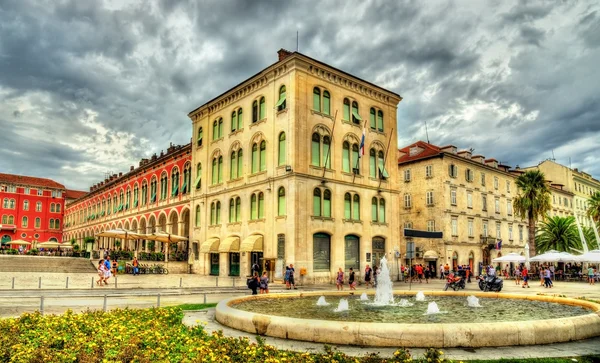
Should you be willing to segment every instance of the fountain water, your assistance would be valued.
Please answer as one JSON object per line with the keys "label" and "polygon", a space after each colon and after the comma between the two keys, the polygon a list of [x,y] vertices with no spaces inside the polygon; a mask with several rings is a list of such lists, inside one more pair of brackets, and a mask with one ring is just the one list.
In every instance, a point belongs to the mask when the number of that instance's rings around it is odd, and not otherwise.
{"label": "fountain water", "polygon": [[369,301],[369,299],[366,293],[362,293],[360,297],[360,300],[363,301]]}
{"label": "fountain water", "polygon": [[416,301],[426,301],[426,299],[424,293],[421,291],[419,291],[416,295]]}
{"label": "fountain water", "polygon": [[318,300],[316,305],[319,306],[326,306],[330,305],[330,304],[326,302],[325,296],[320,296]]}
{"label": "fountain water", "polygon": [[340,299],[338,306],[338,308],[334,309],[334,312],[338,312],[347,311],[349,310],[348,300],[346,299]]}
{"label": "fountain water", "polygon": [[479,299],[473,295],[471,295],[467,297],[468,306],[471,307],[482,307],[479,303]]}
{"label": "fountain water", "polygon": [[394,304],[393,289],[392,281],[391,281],[389,269],[387,265],[387,261],[385,257],[383,257],[380,262],[380,272],[378,276],[378,282],[375,296],[374,301],[374,305],[389,305]]}
{"label": "fountain water", "polygon": [[437,302],[431,302],[428,304],[428,308],[426,314],[426,315],[435,314],[441,313],[440,312],[440,311],[436,303]]}
{"label": "fountain water", "polygon": [[406,299],[401,299],[397,306],[404,307],[409,307],[415,305],[411,303]]}

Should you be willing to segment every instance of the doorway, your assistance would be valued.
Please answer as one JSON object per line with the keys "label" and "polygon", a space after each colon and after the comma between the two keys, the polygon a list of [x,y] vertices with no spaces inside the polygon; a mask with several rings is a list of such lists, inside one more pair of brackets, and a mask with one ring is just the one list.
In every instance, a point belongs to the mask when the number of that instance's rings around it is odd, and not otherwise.
{"label": "doorway", "polygon": [[261,273],[263,269],[264,271],[263,260],[263,252],[257,252],[251,252],[250,255],[251,257],[249,269],[249,275],[252,275],[252,267],[255,263],[259,265],[260,269],[259,273]]}
{"label": "doorway", "polygon": [[211,253],[210,256],[210,275],[217,276],[219,275],[219,254],[217,253]]}
{"label": "doorway", "polygon": [[240,254],[238,253],[229,253],[229,275],[232,276],[240,276]]}
{"label": "doorway", "polygon": [[375,266],[379,266],[380,262],[380,261],[384,256],[385,258],[385,239],[380,237],[374,237],[372,241],[372,265]]}

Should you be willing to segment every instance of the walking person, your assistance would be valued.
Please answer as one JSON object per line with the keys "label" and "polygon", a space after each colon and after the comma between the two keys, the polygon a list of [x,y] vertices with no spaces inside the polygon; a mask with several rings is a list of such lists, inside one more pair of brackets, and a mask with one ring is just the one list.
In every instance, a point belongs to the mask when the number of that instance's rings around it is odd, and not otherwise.
{"label": "walking person", "polygon": [[349,286],[350,290],[356,290],[355,271],[354,273],[352,266],[349,270]]}
{"label": "walking person", "polygon": [[101,285],[103,283],[104,279],[104,270],[105,272],[104,260],[99,260],[97,269],[99,278],[96,282],[97,285]]}
{"label": "walking person", "polygon": [[286,270],[284,276],[284,282],[288,290],[290,289],[290,285],[289,280],[290,270],[289,266],[286,266]]}
{"label": "walking person", "polygon": [[523,278],[523,281],[522,288],[525,288],[527,285],[527,288],[531,288],[530,287],[528,283],[529,278],[528,274],[528,270],[526,266],[524,266],[521,271],[521,274]]}
{"label": "walking person", "polygon": [[340,290],[344,291],[343,290],[344,276],[344,274],[341,267],[340,267],[337,274],[336,284],[338,292]]}
{"label": "walking person", "polygon": [[138,257],[134,257],[133,262],[132,260],[133,270],[133,275],[139,275],[139,262],[137,258]]}
{"label": "walking person", "polygon": [[247,281],[247,284],[248,288],[252,290],[252,295],[257,295],[258,293],[258,291],[257,291],[260,285],[260,280],[258,275],[255,271],[251,278]]}
{"label": "walking person", "polygon": [[365,270],[365,274],[364,281],[365,279],[366,288],[368,289],[370,284],[371,284],[372,271],[371,267],[367,264]]}
{"label": "walking person", "polygon": [[104,261],[105,270],[104,273],[104,284],[107,285],[108,285],[108,281],[111,276],[111,264],[110,257],[111,256],[107,255],[105,260]]}
{"label": "walking person", "polygon": [[267,274],[269,273],[266,271],[264,271],[262,276],[260,279],[260,294],[268,294],[269,292],[268,286],[269,280]]}
{"label": "walking person", "polygon": [[439,273],[440,271],[440,280],[443,280],[444,278],[444,272],[445,270],[444,266],[440,264]]}
{"label": "walking person", "polygon": [[588,281],[590,285],[594,285],[595,283],[595,275],[594,268],[590,265],[588,268]]}
{"label": "walking person", "polygon": [[288,281],[289,281],[290,288],[297,289],[297,288],[295,285],[294,273],[295,273],[294,265],[292,264],[290,264],[290,270],[289,277]]}
{"label": "walking person", "polygon": [[515,282],[516,285],[520,285],[521,283],[521,271],[519,267],[516,267],[515,272],[514,270]]}
{"label": "walking person", "polygon": [[426,266],[424,273],[424,276],[425,278],[427,284],[430,277],[430,267],[428,266]]}
{"label": "walking person", "polygon": [[545,288],[552,288],[551,276],[551,272],[549,268],[547,266],[544,271],[544,282]]}

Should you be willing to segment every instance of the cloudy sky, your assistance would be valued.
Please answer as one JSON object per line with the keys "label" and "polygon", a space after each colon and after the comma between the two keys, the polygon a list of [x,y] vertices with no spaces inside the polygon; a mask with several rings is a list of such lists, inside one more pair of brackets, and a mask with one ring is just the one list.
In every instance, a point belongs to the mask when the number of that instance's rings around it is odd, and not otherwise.
{"label": "cloudy sky", "polygon": [[404,99],[398,107],[399,145],[405,145],[426,138],[424,124],[428,125],[430,142],[440,145],[453,144],[512,165],[528,166],[554,156],[559,163],[586,170],[600,179],[600,4],[590,1],[377,1],[211,1],[79,0],[65,1],[1,0],[0,5],[0,171],[52,178],[70,188],[85,189],[104,178],[104,172],[126,171],[140,159],[167,148],[170,142],[183,145],[191,139],[191,124],[186,115],[191,110],[276,61],[278,48],[296,49],[296,30],[300,35],[300,52],[399,93]]}

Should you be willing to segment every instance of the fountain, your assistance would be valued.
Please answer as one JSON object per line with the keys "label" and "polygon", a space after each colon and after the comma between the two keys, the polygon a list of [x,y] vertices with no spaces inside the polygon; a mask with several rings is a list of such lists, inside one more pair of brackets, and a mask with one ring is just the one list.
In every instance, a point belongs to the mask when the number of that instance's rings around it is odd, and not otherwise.
{"label": "fountain", "polygon": [[378,276],[378,282],[375,295],[374,301],[374,305],[382,306],[385,305],[390,305],[394,304],[393,285],[390,276],[389,270],[387,265],[387,261],[384,256],[380,262],[380,272]]}
{"label": "fountain", "polygon": [[[374,303],[358,303],[349,308],[345,292],[331,292],[323,297],[323,292],[303,292],[299,294],[273,294],[231,298],[220,301],[216,309],[215,318],[220,323],[232,328],[255,334],[287,339],[309,341],[330,344],[345,344],[362,346],[395,347],[425,347],[430,348],[511,346],[548,344],[600,337],[600,305],[590,301],[549,296],[537,296],[514,294],[474,292],[449,292],[435,291],[415,294],[408,291],[396,291],[396,298],[399,302],[395,303],[387,261],[382,259]],[[506,312],[501,314],[491,314],[485,309],[473,309],[483,297],[495,310]],[[423,305],[409,302],[414,296],[418,302],[426,296],[435,296],[435,300],[428,303],[427,313],[423,315]],[[325,298],[342,297],[336,309],[323,309]],[[368,300],[367,294],[362,294],[360,300]],[[497,334],[497,331],[508,331],[512,334]],[[316,305],[314,297],[320,297]]]}
{"label": "fountain", "polygon": [[349,311],[349,307],[348,300],[346,299],[340,299],[338,306],[334,311],[335,312]]}
{"label": "fountain", "polygon": [[360,297],[360,300],[363,301],[369,301],[369,299],[366,293],[362,293]]}
{"label": "fountain", "polygon": [[440,312],[439,308],[436,302],[430,302],[428,305],[427,312],[424,314],[428,315],[435,314],[439,314]]}
{"label": "fountain", "polygon": [[476,296],[472,295],[471,295],[467,297],[467,302],[469,307],[482,307],[479,302],[479,300]]}
{"label": "fountain", "polygon": [[426,299],[424,293],[422,291],[418,291],[420,292],[417,292],[416,297],[416,301],[426,301]]}
{"label": "fountain", "polygon": [[330,305],[330,304],[326,302],[325,296],[320,296],[316,304],[318,306],[326,306]]}

